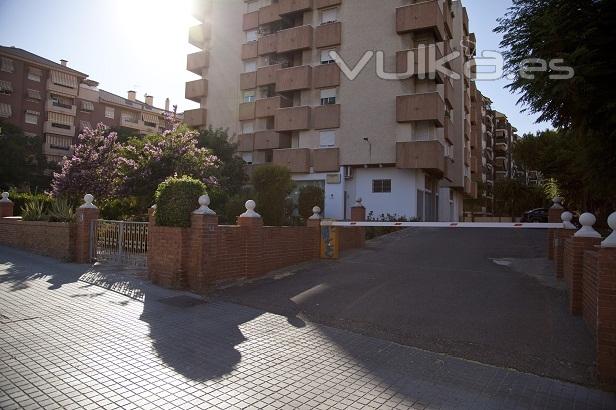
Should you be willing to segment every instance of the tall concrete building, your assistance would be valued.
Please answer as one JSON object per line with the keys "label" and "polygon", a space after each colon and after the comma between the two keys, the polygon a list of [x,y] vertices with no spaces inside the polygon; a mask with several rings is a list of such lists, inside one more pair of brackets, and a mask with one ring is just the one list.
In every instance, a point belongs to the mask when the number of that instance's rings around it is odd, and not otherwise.
{"label": "tall concrete building", "polygon": [[165,113],[169,111],[168,100],[164,109],[154,107],[153,97],[147,95],[144,102],[137,100],[135,91],[129,91],[126,98],[98,89],[98,83],[89,79],[87,74],[68,67],[66,59],[58,63],[18,48],[0,46],[0,117],[23,129],[26,136],[41,136],[43,140],[43,151],[49,161],[58,162],[65,156],[69,155],[80,131],[86,127],[92,127],[100,123],[116,128],[125,127],[139,134],[158,132],[166,128]]}
{"label": "tall concrete building", "polygon": [[[226,128],[237,142],[243,158],[252,168],[269,163],[288,166],[298,186],[312,184],[321,186],[325,192],[325,217],[347,219],[356,199],[361,198],[368,211],[375,215],[392,214],[430,221],[457,221],[462,217],[464,197],[477,197],[477,183],[471,176],[484,166],[479,154],[473,157],[472,126],[480,127],[481,120],[473,115],[473,104],[482,105],[473,91],[475,40],[469,29],[468,16],[460,1],[434,0],[417,2],[406,0],[197,0],[194,16],[201,22],[190,29],[188,41],[199,49],[188,56],[187,69],[200,77],[186,84],[186,98],[199,103],[201,108],[185,112],[185,122],[196,127],[212,126]],[[352,69],[359,61],[367,65],[353,77],[341,72],[337,55]],[[433,60],[452,54],[458,57],[443,64],[453,75],[437,70]],[[412,75],[405,75],[411,67]]]}

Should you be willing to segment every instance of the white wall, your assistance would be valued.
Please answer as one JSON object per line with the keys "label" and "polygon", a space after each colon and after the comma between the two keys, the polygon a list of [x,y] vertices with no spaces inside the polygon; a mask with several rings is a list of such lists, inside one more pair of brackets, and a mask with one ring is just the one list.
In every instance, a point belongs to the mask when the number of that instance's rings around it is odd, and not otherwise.
{"label": "white wall", "polygon": [[[459,222],[462,220],[464,195],[458,190],[446,187],[441,187],[439,190],[439,222]],[[453,210],[450,204],[451,192],[453,192]]]}
{"label": "white wall", "polygon": [[323,217],[339,220],[344,220],[344,206],[345,184],[345,180],[343,176],[343,168],[340,169],[340,184],[328,184],[326,180],[328,175],[332,175],[337,173],[324,173],[302,174],[297,174],[293,175],[293,181],[324,181],[325,191],[325,199],[324,203],[325,207]]}
{"label": "white wall", "polygon": [[[424,184],[425,180],[423,175],[420,171],[399,169],[391,167],[386,168],[356,168],[353,179],[349,181],[348,185],[352,184],[354,189],[348,189],[349,192],[353,192],[354,196],[349,198],[347,211],[347,215],[350,216],[350,208],[355,202],[356,198],[362,198],[364,207],[366,208],[367,216],[372,210],[376,218],[383,214],[395,214],[409,218],[417,216],[417,189],[424,189]],[[375,179],[391,179],[392,183],[392,193],[372,193],[372,181]]]}

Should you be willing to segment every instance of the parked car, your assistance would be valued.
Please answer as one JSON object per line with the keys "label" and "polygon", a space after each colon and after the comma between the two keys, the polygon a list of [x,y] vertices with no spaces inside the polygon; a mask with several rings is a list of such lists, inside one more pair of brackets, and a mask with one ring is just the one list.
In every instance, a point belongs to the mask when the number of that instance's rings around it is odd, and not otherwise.
{"label": "parked car", "polygon": [[548,223],[548,209],[542,208],[537,208],[524,213],[521,219],[521,222],[530,223]]}

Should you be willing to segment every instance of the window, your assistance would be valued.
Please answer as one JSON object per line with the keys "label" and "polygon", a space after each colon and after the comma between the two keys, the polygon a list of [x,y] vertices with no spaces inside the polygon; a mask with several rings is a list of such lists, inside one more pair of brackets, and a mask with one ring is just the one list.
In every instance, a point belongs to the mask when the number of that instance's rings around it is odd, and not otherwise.
{"label": "window", "polygon": [[93,102],[89,101],[82,101],[81,108],[82,111],[90,112],[94,111],[94,107]]}
{"label": "window", "polygon": [[333,89],[327,89],[321,90],[320,94],[321,96],[321,105],[329,105],[336,104],[337,91],[334,87]]}
{"label": "window", "polygon": [[246,32],[246,42],[252,42],[257,41],[258,37],[258,30],[251,30]]}
{"label": "window", "polygon": [[0,103],[0,118],[10,118],[12,115],[12,106],[6,103]]}
{"label": "window", "polygon": [[50,148],[65,150],[69,150],[72,142],[72,138],[70,137],[56,135],[50,134],[46,134],[46,141]]}
{"label": "window", "polygon": [[73,89],[77,89],[78,87],[77,77],[66,73],[52,70],[51,73],[51,79],[53,84],[62,87]]}
{"label": "window", "polygon": [[13,91],[12,85],[13,84],[9,81],[0,80],[0,94],[9,95],[11,95]]}
{"label": "window", "polygon": [[5,57],[0,58],[1,62],[0,67],[0,71],[11,73],[13,73],[14,69],[13,60],[10,59]]}
{"label": "window", "polygon": [[72,109],[73,103],[73,99],[65,97],[58,95],[52,94],[51,96],[52,104],[53,106],[68,109]]}
{"label": "window", "polygon": [[321,24],[325,24],[335,22],[338,20],[338,8],[329,8],[331,9],[326,9],[321,11],[320,18],[321,16],[320,22]]}
{"label": "window", "polygon": [[254,91],[245,91],[243,95],[243,102],[246,103],[250,103],[255,101],[256,97],[256,92]]}
{"label": "window", "polygon": [[27,98],[29,99],[36,100],[40,101],[42,98],[41,94],[39,90],[27,89]]}
{"label": "window", "polygon": [[245,134],[250,134],[254,132],[254,122],[250,121],[246,122],[242,122],[241,127],[242,125],[242,133]]}
{"label": "window", "polygon": [[331,130],[326,130],[328,131],[321,131],[320,134],[320,147],[334,147],[335,145],[335,140],[336,136],[335,131]]}
{"label": "window", "polygon": [[29,110],[27,110],[25,114],[25,123],[29,124],[38,125],[39,118],[40,116],[40,112]]}
{"label": "window", "polygon": [[145,126],[154,128],[158,127],[159,119],[157,115],[152,113],[142,113],[142,119]]}
{"label": "window", "polygon": [[326,50],[322,50],[321,53],[320,60],[321,64],[334,64],[335,60],[331,57],[330,53],[336,51],[333,49],[328,49]]}
{"label": "window", "polygon": [[245,152],[240,155],[242,155],[242,159],[248,164],[252,164],[253,160],[253,153],[251,152]]}
{"label": "window", "polygon": [[250,1],[246,3],[246,9],[247,13],[258,11],[260,7],[259,1]]}
{"label": "window", "polygon": [[113,107],[105,107],[105,117],[107,118],[114,119],[115,115],[115,111]]}
{"label": "window", "polygon": [[36,68],[30,67],[28,70],[27,78],[32,81],[41,82],[42,76],[42,70]]}
{"label": "window", "polygon": [[391,193],[391,179],[385,179],[381,180],[373,180],[372,183],[373,184],[372,191],[374,193]]}
{"label": "window", "polygon": [[88,129],[92,129],[92,127],[89,121],[82,120],[81,122],[80,120],[80,129],[83,130]]}
{"label": "window", "polygon": [[74,118],[72,116],[50,111],[48,114],[48,120],[53,127],[69,130],[71,129],[74,123]]}
{"label": "window", "polygon": [[249,72],[253,72],[257,71],[257,63],[254,59],[253,61],[249,61],[245,62],[245,65],[244,70],[247,74]]}
{"label": "window", "polygon": [[121,118],[123,122],[127,122],[136,124],[137,122],[138,124],[138,118],[136,114],[132,112],[127,112],[123,111],[121,114]]}

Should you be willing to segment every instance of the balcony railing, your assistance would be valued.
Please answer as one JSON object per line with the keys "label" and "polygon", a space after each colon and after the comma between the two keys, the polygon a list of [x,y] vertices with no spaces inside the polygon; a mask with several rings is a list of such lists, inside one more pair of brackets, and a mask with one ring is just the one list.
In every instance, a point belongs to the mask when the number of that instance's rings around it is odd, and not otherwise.
{"label": "balcony railing", "polygon": [[279,0],[279,15],[285,15],[304,12],[312,9],[312,0]]}
{"label": "balcony railing", "polygon": [[312,67],[308,65],[301,66],[293,67],[281,69],[276,72],[276,92],[282,92],[293,91],[307,89],[311,88],[312,80]]}
{"label": "balcony railing", "polygon": [[272,65],[261,67],[257,70],[257,85],[258,87],[269,85],[276,84],[277,72],[282,68],[281,64]]}
{"label": "balcony railing", "polygon": [[44,132],[46,133],[57,134],[65,136],[69,136],[73,137],[75,134],[75,129],[74,125],[61,124],[49,121],[45,121],[44,126]]}
{"label": "balcony railing", "polygon": [[330,105],[326,105],[315,107],[313,108],[312,113],[313,128],[317,130],[324,129],[328,129],[339,128],[340,126],[341,106],[338,104],[332,104]]}
{"label": "balcony railing", "polygon": [[77,109],[76,105],[65,104],[54,100],[48,99],[46,103],[46,110],[49,111],[61,113],[70,115],[75,117]]}
{"label": "balcony railing", "polygon": [[255,132],[255,136],[254,147],[255,150],[265,150],[274,149],[291,148],[291,139],[289,134],[280,133],[273,130],[267,130]]}
{"label": "balcony railing", "polygon": [[273,151],[273,164],[286,167],[293,173],[306,173],[310,172],[310,149],[306,148],[297,148],[293,149],[278,149]]}
{"label": "balcony railing", "polygon": [[195,127],[202,127],[207,125],[207,110],[203,108],[197,108],[199,109],[186,110],[184,113],[184,121],[188,126]]}
{"label": "balcony railing", "polygon": [[309,25],[303,25],[305,26],[296,27],[280,31],[277,34],[277,53],[285,53],[293,51],[297,51],[311,48],[313,44],[313,27]]}
{"label": "balcony railing", "polygon": [[399,34],[418,31],[431,31],[439,42],[449,37],[446,33],[444,16],[437,0],[429,0],[396,8],[396,29]]}
{"label": "balcony railing", "polygon": [[437,127],[441,127],[444,125],[445,115],[445,104],[443,99],[438,92],[418,94],[398,96],[396,103],[397,122],[429,121],[433,121]]}
{"label": "balcony railing", "polygon": [[256,101],[256,118],[261,118],[274,117],[277,111],[281,108],[288,107],[292,105],[292,101],[291,101],[284,97],[280,96],[273,97],[260,99]]}
{"label": "balcony railing", "polygon": [[342,31],[342,24],[339,22],[332,22],[330,23],[326,23],[319,26],[315,29],[315,47],[320,48],[326,47],[330,47],[340,45],[341,41]]}
{"label": "balcony railing", "polygon": [[[436,69],[436,62],[443,57],[441,49],[435,45],[431,45],[433,46],[400,51],[396,55],[396,63],[397,73],[404,74],[411,72],[411,77],[416,76],[423,78],[433,79],[438,83],[444,83],[445,79],[442,73]],[[409,59],[412,64],[411,70],[409,70]]]}
{"label": "balcony railing", "polygon": [[396,142],[396,167],[403,169],[422,169],[428,171],[433,172],[441,176],[446,172],[445,164],[444,147],[440,141],[435,140],[431,141],[423,141],[401,142]]}
{"label": "balcony railing", "polygon": [[337,64],[322,64],[317,66],[313,67],[313,87],[318,89],[319,88],[324,88],[335,87],[340,85],[340,75],[341,71]]}
{"label": "balcony railing", "polygon": [[276,129],[278,131],[286,131],[305,130],[310,129],[311,113],[311,107],[307,106],[302,106],[298,107],[282,108],[276,111],[275,119]]}
{"label": "balcony railing", "polygon": [[189,54],[187,57],[187,70],[194,73],[198,75],[202,75],[204,69],[209,67],[209,53],[206,51],[200,51],[198,52]]}
{"label": "balcony railing", "polygon": [[190,81],[186,83],[185,92],[185,98],[196,102],[200,102],[202,98],[208,96],[208,83],[207,79],[200,79],[198,80]]}

